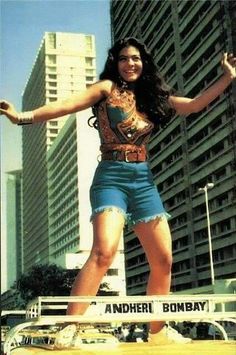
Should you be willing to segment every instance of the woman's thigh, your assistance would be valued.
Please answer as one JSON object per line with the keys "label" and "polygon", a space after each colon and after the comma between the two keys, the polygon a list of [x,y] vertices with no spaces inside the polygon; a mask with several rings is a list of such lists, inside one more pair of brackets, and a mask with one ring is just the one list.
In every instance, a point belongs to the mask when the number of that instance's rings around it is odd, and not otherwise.
{"label": "woman's thigh", "polygon": [[110,253],[114,254],[117,250],[122,233],[124,227],[125,219],[122,213],[116,208],[111,208],[113,209],[103,211],[103,212],[95,214],[93,218],[93,232],[94,234],[92,251],[99,251],[105,253]]}
{"label": "woman's thigh", "polygon": [[171,235],[168,223],[166,218],[158,218],[154,220],[146,223],[139,223],[134,226],[134,230],[139,239],[141,244],[143,247],[150,265],[151,266],[155,266],[156,263],[160,264],[162,262],[170,264],[172,260]]}

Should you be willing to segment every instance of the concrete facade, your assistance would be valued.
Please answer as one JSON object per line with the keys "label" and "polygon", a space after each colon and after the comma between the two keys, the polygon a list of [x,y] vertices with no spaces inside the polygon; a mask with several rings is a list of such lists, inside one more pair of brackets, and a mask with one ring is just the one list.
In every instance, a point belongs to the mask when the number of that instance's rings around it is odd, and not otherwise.
{"label": "concrete facade", "polygon": [[23,269],[23,251],[22,228],[22,170],[15,170],[7,173],[7,188],[6,192],[7,216],[7,239],[6,237],[7,245],[6,253],[7,261],[7,288],[9,289],[13,286],[15,281],[21,276]]}
{"label": "concrete facade", "polygon": [[[232,86],[199,114],[193,114],[187,117],[175,117],[164,130],[160,129],[151,139],[149,148],[151,166],[156,183],[167,211],[171,214],[170,225],[172,233],[174,262],[173,266],[172,291],[180,291],[210,285],[211,281],[206,213],[204,195],[197,190],[210,182],[215,186],[209,193],[209,204],[215,276],[217,280],[235,278],[236,262],[236,247],[235,243],[236,229],[236,156],[235,135],[236,129],[235,112],[236,90],[234,81]],[[175,89],[179,95],[193,97],[206,88],[222,75],[220,60],[223,51],[235,52],[236,42],[235,36],[236,18],[235,2],[229,1],[139,1],[111,1],[112,32],[114,41],[121,37],[133,36],[142,39],[154,56],[156,63],[169,85]],[[125,253],[127,269],[127,294],[141,294],[145,292],[149,268],[141,247],[132,231],[127,230],[125,238]]]}
{"label": "concrete facade", "polygon": [[[77,93],[89,86],[96,80],[95,47],[95,40],[93,35],[69,33],[50,32],[45,34],[41,44],[34,64],[23,94],[22,106],[24,111],[33,109],[47,103],[66,98],[73,93]],[[46,154],[48,149],[53,143],[57,135],[67,120],[67,116],[39,124],[23,127],[23,227],[24,249],[24,267],[26,271],[36,262],[45,263],[49,262],[48,216],[48,190]]]}

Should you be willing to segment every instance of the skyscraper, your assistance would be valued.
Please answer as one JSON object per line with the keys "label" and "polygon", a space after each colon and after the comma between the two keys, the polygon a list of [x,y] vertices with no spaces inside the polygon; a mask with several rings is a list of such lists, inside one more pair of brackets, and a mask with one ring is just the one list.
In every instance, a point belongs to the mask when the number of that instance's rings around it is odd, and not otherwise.
{"label": "skyscraper", "polygon": [[22,241],[22,170],[15,170],[7,173],[6,208],[7,206],[7,239],[6,237],[7,245],[7,288],[10,289],[13,285],[16,280],[21,276],[23,270],[22,259],[23,248]]}
{"label": "skyscraper", "polygon": [[[231,87],[201,112],[187,117],[175,117],[165,129],[160,129],[152,138],[149,146],[152,170],[166,209],[172,216],[170,223],[173,240],[173,269],[172,290],[177,291],[211,284],[209,249],[204,195],[198,190],[210,182],[214,184],[214,188],[208,193],[212,238],[214,270],[216,279],[232,278],[236,276],[236,247],[235,242],[236,220],[235,212],[236,196],[236,157],[235,134],[236,130],[235,109],[236,85],[235,80]],[[157,65],[171,87],[177,90],[177,94],[193,97],[210,85],[221,76],[220,59],[224,51],[235,52],[236,42],[236,4],[232,1],[151,1],[147,0],[127,1],[113,0],[111,4],[112,34],[114,41],[121,37],[135,36],[143,40],[153,55]],[[137,240],[132,231],[127,231],[125,241],[125,250],[127,270],[127,294],[144,294],[149,270],[145,257]]]}
{"label": "skyscraper", "polygon": [[[95,48],[95,40],[93,35],[69,33],[53,33],[45,33],[29,78],[26,85],[23,95],[23,110],[30,110],[50,102],[68,97],[70,94],[78,92],[84,89],[93,83],[96,79]],[[24,250],[24,267],[26,271],[36,262],[45,263],[49,261],[48,214],[48,200],[47,171],[46,155],[49,148],[60,130],[66,121],[67,116],[47,122],[23,127],[23,228]]]}

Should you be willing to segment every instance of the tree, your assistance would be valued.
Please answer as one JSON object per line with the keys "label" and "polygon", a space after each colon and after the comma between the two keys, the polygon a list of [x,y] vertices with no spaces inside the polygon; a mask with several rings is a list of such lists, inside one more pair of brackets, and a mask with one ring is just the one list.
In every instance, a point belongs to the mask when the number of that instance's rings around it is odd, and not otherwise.
{"label": "tree", "polygon": [[70,294],[70,290],[73,282],[77,273],[77,270],[65,270],[55,264],[36,264],[30,269],[28,273],[22,275],[17,283],[17,288],[19,292],[21,297],[25,301],[25,305],[31,300],[39,296],[66,296]]}
{"label": "tree", "polygon": [[[66,270],[60,267],[55,264],[35,264],[27,273],[22,275],[18,281],[16,287],[21,299],[23,300],[23,305],[26,306],[29,301],[40,296],[69,296],[73,282],[78,272],[79,271],[75,269],[71,270]],[[117,293],[110,290],[109,285],[107,282],[101,284],[97,295],[101,296],[106,295],[117,295]]]}

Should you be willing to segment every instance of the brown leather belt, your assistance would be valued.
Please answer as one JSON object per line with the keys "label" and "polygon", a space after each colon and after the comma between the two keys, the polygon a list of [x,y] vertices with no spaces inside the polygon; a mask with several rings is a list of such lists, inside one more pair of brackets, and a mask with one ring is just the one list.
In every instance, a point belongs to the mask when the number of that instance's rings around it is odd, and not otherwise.
{"label": "brown leather belt", "polygon": [[124,150],[126,151],[121,151],[113,150],[115,151],[111,151],[103,152],[101,158],[102,156],[102,160],[112,160],[117,161],[136,162],[143,162],[147,160],[147,158],[146,151],[141,150],[139,151],[132,151]]}

